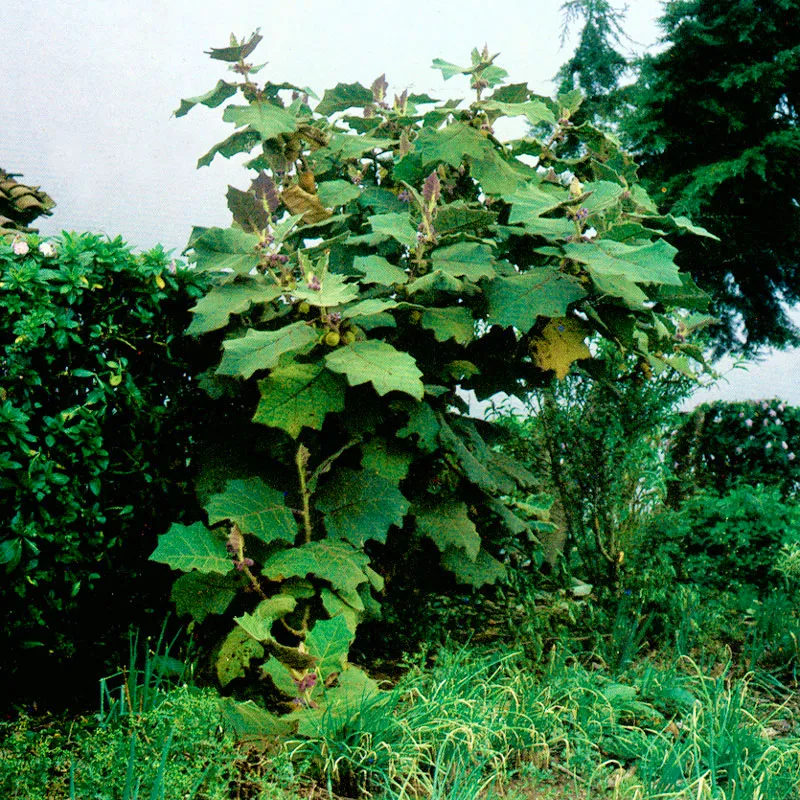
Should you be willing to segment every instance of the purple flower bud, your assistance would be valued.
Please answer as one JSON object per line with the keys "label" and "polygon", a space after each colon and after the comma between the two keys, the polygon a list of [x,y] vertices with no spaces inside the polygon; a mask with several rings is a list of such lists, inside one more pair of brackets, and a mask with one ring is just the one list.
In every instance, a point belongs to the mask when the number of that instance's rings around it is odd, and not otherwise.
{"label": "purple flower bud", "polygon": [[410,201],[411,197],[410,193],[405,188],[398,193],[397,198],[400,202],[407,203]]}
{"label": "purple flower bud", "polygon": [[314,291],[320,291],[322,287],[318,277],[315,274],[308,282],[308,288]]}

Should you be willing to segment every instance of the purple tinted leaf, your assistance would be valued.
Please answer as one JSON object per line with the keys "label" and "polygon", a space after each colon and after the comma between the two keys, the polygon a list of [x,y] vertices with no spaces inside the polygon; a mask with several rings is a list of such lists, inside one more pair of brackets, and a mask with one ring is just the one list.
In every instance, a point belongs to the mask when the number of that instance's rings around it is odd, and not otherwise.
{"label": "purple tinted leaf", "polygon": [[258,233],[267,228],[270,221],[270,214],[263,202],[250,192],[244,192],[233,187],[229,186],[226,196],[229,208],[235,221],[245,232]]}
{"label": "purple tinted leaf", "polygon": [[270,213],[275,213],[280,205],[280,198],[277,186],[272,178],[263,170],[252,183],[250,189],[259,200],[266,200]]}
{"label": "purple tinted leaf", "polygon": [[385,99],[388,88],[388,83],[386,80],[385,72],[375,80],[370,87],[372,91],[374,100],[379,103]]}

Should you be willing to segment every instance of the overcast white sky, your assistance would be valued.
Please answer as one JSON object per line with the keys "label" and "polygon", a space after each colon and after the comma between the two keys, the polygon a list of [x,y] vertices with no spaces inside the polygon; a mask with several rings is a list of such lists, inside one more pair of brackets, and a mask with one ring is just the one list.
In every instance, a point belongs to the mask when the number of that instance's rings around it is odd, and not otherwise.
{"label": "overcast white sky", "polygon": [[[171,116],[182,98],[202,94],[226,76],[225,65],[203,54],[210,47],[226,47],[231,31],[241,38],[260,28],[265,38],[251,58],[255,63],[270,62],[259,76],[308,86],[319,94],[339,81],[367,84],[385,71],[391,90],[427,91],[438,97],[466,95],[466,85],[456,77],[446,83],[429,67],[433,57],[468,64],[470,49],[487,44],[514,82],[528,81],[530,88],[547,95],[553,90],[552,77],[571,52],[570,40],[561,48],[561,0],[509,0],[493,10],[485,0],[404,0],[391,4],[391,13],[380,3],[363,0],[245,0],[176,2],[149,0],[0,0],[0,29],[4,33],[0,56],[2,124],[0,131],[0,168],[23,174],[26,182],[40,185],[58,202],[52,218],[36,222],[45,235],[66,229],[121,235],[138,249],[160,243],[179,252],[187,242],[192,225],[229,225],[230,219],[224,197],[228,183],[245,188],[249,177],[238,161],[216,160],[209,168],[195,169],[196,159],[233,130],[221,121],[221,109],[197,108],[179,120]],[[800,405],[800,362],[796,353],[784,353],[747,373],[738,370],[722,390],[725,398],[779,396]],[[630,49],[640,52],[657,42],[660,0],[630,0],[626,25]]]}

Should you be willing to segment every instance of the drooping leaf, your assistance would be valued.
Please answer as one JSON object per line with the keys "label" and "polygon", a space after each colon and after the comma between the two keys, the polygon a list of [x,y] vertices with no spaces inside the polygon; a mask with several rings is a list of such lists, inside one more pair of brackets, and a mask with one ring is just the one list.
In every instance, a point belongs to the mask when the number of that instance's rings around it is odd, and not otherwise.
{"label": "drooping leaf", "polygon": [[262,675],[271,679],[277,689],[290,697],[295,697],[298,693],[298,688],[297,683],[291,675],[290,668],[282,663],[272,655],[262,666],[261,671]]}
{"label": "drooping leaf", "polygon": [[217,153],[228,159],[235,155],[241,153],[249,153],[255,147],[261,143],[261,136],[255,131],[250,129],[238,130],[221,142],[216,144],[205,154],[198,159],[197,164],[198,168],[210,165]]}
{"label": "drooping leaf", "polygon": [[407,475],[413,459],[412,452],[389,441],[377,437],[362,445],[362,457],[361,462],[363,469],[371,471],[387,479],[392,485],[397,486]]}
{"label": "drooping leaf", "polygon": [[459,344],[466,345],[475,337],[475,323],[470,310],[463,306],[452,307],[427,309],[422,314],[421,323],[422,327],[433,331],[435,339],[441,343],[453,339]]}
{"label": "drooping leaf", "polygon": [[377,340],[355,341],[347,346],[338,348],[325,356],[326,366],[334,372],[344,374],[351,386],[371,382],[379,395],[384,395],[391,391],[398,391],[406,393],[419,400],[423,398],[424,388],[421,380],[422,374],[411,355],[397,350],[388,343]]}
{"label": "drooping leaf", "polygon": [[281,195],[281,200],[292,215],[301,215],[303,223],[307,225],[314,225],[332,217],[333,212],[324,207],[318,194],[308,191],[296,184],[284,189]]}
{"label": "drooping leaf", "polygon": [[500,488],[497,477],[491,473],[487,465],[470,450],[463,437],[450,426],[441,414],[438,414],[440,429],[438,434],[440,445],[454,457],[454,466],[466,479],[488,493],[496,493]]}
{"label": "drooping leaf", "polygon": [[410,222],[409,215],[406,211],[398,213],[388,213],[370,216],[368,219],[375,233],[391,237],[406,247],[412,249],[416,246],[417,238],[416,231]]}
{"label": "drooping leaf", "polygon": [[270,487],[258,476],[245,479],[237,479],[229,481],[224,492],[212,496],[205,507],[209,518],[209,523],[213,525],[225,520],[235,523],[243,534],[252,535],[264,542],[284,541],[293,544],[298,530],[291,510],[286,506],[283,494]]}
{"label": "drooping leaf", "polygon": [[451,548],[461,548],[470,560],[476,559],[482,542],[475,525],[469,517],[466,503],[454,500],[447,500],[443,502],[428,502],[414,506],[413,513],[417,530],[420,534],[429,538],[443,554]]}
{"label": "drooping leaf", "polygon": [[221,686],[224,687],[237,678],[244,677],[252,659],[262,658],[264,654],[264,648],[241,627],[236,626],[227,636],[218,654],[216,664],[216,673]]}
{"label": "drooping leaf", "polygon": [[342,319],[352,319],[364,317],[372,317],[383,314],[387,316],[384,312],[396,308],[399,304],[393,300],[386,300],[375,298],[371,298],[347,306],[341,310]]}
{"label": "drooping leaf", "polygon": [[331,673],[340,672],[345,666],[348,654],[354,635],[341,615],[328,620],[318,620],[306,638],[306,646],[309,653],[318,659],[316,668],[322,680],[326,680]]}
{"label": "drooping leaf", "polygon": [[464,276],[470,280],[477,282],[480,278],[495,276],[494,261],[492,249],[489,245],[475,242],[460,242],[449,246],[438,248],[432,252],[431,257],[433,267],[451,275],[458,277]]}
{"label": "drooping leaf", "polygon": [[297,130],[297,119],[284,109],[270,103],[262,103],[244,106],[228,106],[223,113],[223,121],[232,122],[239,128],[246,126],[255,131],[265,140],[275,139],[282,134],[292,133]]}
{"label": "drooping leaf", "polygon": [[344,539],[360,549],[369,538],[385,544],[387,532],[392,525],[401,526],[410,505],[396,485],[385,477],[365,469],[358,471],[347,468],[339,468],[332,479],[318,491],[315,500],[315,507],[325,514],[325,526],[330,538]]}
{"label": "drooping leaf", "polygon": [[274,369],[268,377],[258,382],[261,398],[252,420],[271,427],[280,427],[296,439],[304,426],[321,431],[326,414],[344,411],[344,388],[340,378],[332,374],[320,363],[304,364],[294,362]]}
{"label": "drooping leaf", "polygon": [[238,617],[234,617],[235,622],[254,639],[261,642],[269,642],[273,640],[271,630],[275,621],[284,617],[295,609],[297,602],[293,597],[283,594],[279,594],[262,601],[252,613],[246,613]]}
{"label": "drooping leaf", "polygon": [[259,243],[259,237],[236,228],[211,228],[203,230],[195,229],[197,235],[193,235],[190,245],[198,271],[232,271],[240,275],[247,275],[258,265],[259,258],[256,248]]}
{"label": "drooping leaf", "polygon": [[170,598],[176,605],[176,611],[179,616],[190,614],[195,622],[201,624],[210,614],[219,615],[225,612],[235,597],[240,587],[239,582],[230,575],[222,576],[212,573],[207,574],[196,571],[179,576],[172,586]]}
{"label": "drooping leaf", "polygon": [[214,108],[218,106],[238,91],[236,84],[229,83],[222,80],[219,80],[214,88],[205,94],[191,98],[182,99],[179,108],[174,112],[176,117],[181,117],[187,114],[195,105],[200,104],[204,105],[210,108]]}
{"label": "drooping leaf", "polygon": [[265,205],[264,201],[257,198],[254,193],[244,192],[229,185],[226,196],[228,207],[232,214],[234,221],[247,233],[259,233],[267,228],[270,224],[270,211]]}
{"label": "drooping leaf", "polygon": [[252,305],[270,302],[278,298],[282,293],[281,288],[274,284],[268,284],[262,281],[249,280],[243,282],[239,281],[212,288],[191,310],[193,317],[186,334],[196,336],[225,327],[229,322],[231,314],[242,314],[249,310]]}
{"label": "drooping leaf", "polygon": [[531,341],[531,353],[536,364],[543,370],[551,370],[555,372],[557,378],[561,380],[565,378],[572,363],[576,360],[590,358],[591,354],[584,340],[588,336],[588,331],[578,319],[571,318],[551,319],[544,328],[540,336]]}
{"label": "drooping leaf", "polygon": [[337,593],[347,600],[357,603],[357,586],[369,580],[364,570],[368,567],[369,558],[365,553],[356,550],[345,542],[313,541],[303,545],[273,554],[264,564],[263,573],[269,580],[282,581],[293,576],[304,578],[311,576],[328,582]]}
{"label": "drooping leaf", "polygon": [[425,452],[432,452],[436,449],[440,427],[439,421],[434,411],[427,402],[409,404],[408,411],[409,418],[406,426],[398,430],[397,436],[401,438],[408,438],[416,435],[417,446]]}
{"label": "drooping leaf", "polygon": [[227,552],[224,540],[217,534],[211,531],[201,522],[196,522],[189,526],[173,522],[168,532],[159,537],[158,544],[149,560],[167,564],[173,569],[189,572],[195,569],[200,572],[226,574],[233,568],[232,562]]}
{"label": "drooping leaf", "polygon": [[227,340],[224,344],[224,353],[216,374],[249,378],[258,370],[275,368],[283,354],[305,350],[317,341],[317,336],[312,327],[302,322],[297,322],[275,331],[261,331],[249,330],[244,337]]}
{"label": "drooping leaf", "polygon": [[459,293],[464,289],[464,283],[443,270],[435,269],[415,279],[408,284],[408,293],[411,294],[429,291]]}
{"label": "drooping leaf", "polygon": [[531,329],[539,316],[548,317],[561,317],[565,315],[569,305],[585,297],[586,292],[577,280],[550,267],[535,267],[523,273],[505,278],[499,278],[489,283],[485,290],[488,303],[488,322],[506,326],[512,326],[525,333]]}
{"label": "drooping leaf", "polygon": [[361,611],[355,609],[343,600],[336,593],[324,587],[320,593],[323,606],[330,617],[342,616],[350,632],[355,634],[358,625],[362,616]]}
{"label": "drooping leaf", "polygon": [[220,709],[225,731],[230,733],[238,744],[246,744],[251,743],[257,746],[274,737],[284,738],[297,730],[297,720],[284,717],[279,717],[267,711],[251,700],[241,703],[235,701],[229,697],[225,697],[220,700]]}
{"label": "drooping leaf", "polygon": [[470,559],[462,548],[453,548],[442,555],[441,563],[443,567],[453,573],[456,579],[460,583],[471,585],[477,588],[489,584],[494,584],[506,578],[506,570],[504,565],[484,550],[480,550],[476,559]]}

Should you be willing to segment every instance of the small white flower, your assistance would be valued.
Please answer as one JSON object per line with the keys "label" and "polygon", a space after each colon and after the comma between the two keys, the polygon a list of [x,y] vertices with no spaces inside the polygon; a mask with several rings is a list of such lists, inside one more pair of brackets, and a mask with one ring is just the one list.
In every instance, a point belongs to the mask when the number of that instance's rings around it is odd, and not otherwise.
{"label": "small white flower", "polygon": [[583,239],[590,240],[594,239],[597,235],[597,231],[594,227],[590,227],[583,232],[582,237]]}
{"label": "small white flower", "polygon": [[743,451],[742,450],[741,446],[737,446],[735,450],[735,451],[737,455],[741,455]]}
{"label": "small white flower", "polygon": [[788,446],[787,442],[783,441],[781,443],[781,447],[784,451],[788,450]]}
{"label": "small white flower", "polygon": [[23,256],[29,253],[30,248],[27,242],[24,239],[18,238],[13,241],[12,246],[13,253],[19,256]]}
{"label": "small white flower", "polygon": [[167,270],[169,274],[175,275],[177,272],[177,265],[174,259],[172,260],[171,260],[167,267]]}
{"label": "small white flower", "polygon": [[772,444],[771,442],[767,442],[765,446],[765,450],[769,450],[772,448]]}
{"label": "small white flower", "polygon": [[56,254],[56,249],[54,245],[50,242],[42,242],[39,246],[39,251],[43,256],[48,257],[54,257]]}
{"label": "small white flower", "polygon": [[753,420],[748,418],[748,419],[745,420],[745,426],[749,428],[752,428],[753,424]]}
{"label": "small white flower", "polygon": [[777,411],[774,409],[770,409],[769,412],[769,416],[773,418],[775,418],[777,415]]}
{"label": "small white flower", "polygon": [[792,452],[790,452],[787,457],[789,461],[791,461],[795,460],[796,457],[794,453]]}

